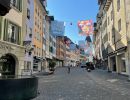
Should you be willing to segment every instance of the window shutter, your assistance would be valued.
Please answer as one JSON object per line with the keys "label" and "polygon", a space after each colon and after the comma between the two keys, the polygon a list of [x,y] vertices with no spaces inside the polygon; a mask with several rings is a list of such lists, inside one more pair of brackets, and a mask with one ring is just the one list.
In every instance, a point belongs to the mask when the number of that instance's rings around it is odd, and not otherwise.
{"label": "window shutter", "polygon": [[8,39],[8,23],[9,23],[7,19],[5,19],[4,22],[4,39],[2,40],[7,41]]}
{"label": "window shutter", "polygon": [[20,12],[22,12],[22,6],[23,0],[18,0],[18,4]]}
{"label": "window shutter", "polygon": [[2,30],[2,17],[0,17],[0,38],[1,40]]}
{"label": "window shutter", "polygon": [[18,30],[18,45],[22,44],[21,43],[21,27],[19,27]]}
{"label": "window shutter", "polygon": [[19,44],[19,26],[15,25],[16,32],[15,33],[15,40],[16,44]]}

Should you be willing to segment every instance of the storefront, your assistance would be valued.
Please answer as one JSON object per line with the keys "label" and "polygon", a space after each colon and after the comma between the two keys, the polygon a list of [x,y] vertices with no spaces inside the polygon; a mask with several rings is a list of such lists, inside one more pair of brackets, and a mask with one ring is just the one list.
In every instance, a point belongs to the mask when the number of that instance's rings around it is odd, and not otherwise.
{"label": "storefront", "polygon": [[127,74],[127,68],[126,63],[127,59],[125,55],[127,53],[123,52],[121,53],[117,53],[118,67],[118,73],[125,74]]}
{"label": "storefront", "polygon": [[117,71],[116,64],[116,56],[111,56],[110,59],[110,63],[111,71],[116,72]]}
{"label": "storefront", "polygon": [[16,45],[11,43],[3,42],[5,41],[0,41],[0,74],[3,75],[21,75],[22,68],[23,70],[24,68],[24,60],[25,48],[21,46]]}
{"label": "storefront", "polygon": [[34,55],[33,62],[33,72],[36,72],[41,71],[42,65],[42,58],[35,56]]}
{"label": "storefront", "polygon": [[116,53],[114,52],[110,53],[108,55],[108,71],[115,72],[117,71],[116,60]]}

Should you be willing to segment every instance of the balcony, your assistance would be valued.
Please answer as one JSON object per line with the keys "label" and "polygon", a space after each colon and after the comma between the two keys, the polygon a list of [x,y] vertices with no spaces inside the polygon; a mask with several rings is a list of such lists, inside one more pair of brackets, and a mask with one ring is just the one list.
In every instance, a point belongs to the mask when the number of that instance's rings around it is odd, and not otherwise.
{"label": "balcony", "polygon": [[98,4],[101,5],[103,2],[103,0],[98,0]]}
{"label": "balcony", "polygon": [[104,9],[107,11],[112,1],[113,0],[104,0],[103,4],[104,2]]}

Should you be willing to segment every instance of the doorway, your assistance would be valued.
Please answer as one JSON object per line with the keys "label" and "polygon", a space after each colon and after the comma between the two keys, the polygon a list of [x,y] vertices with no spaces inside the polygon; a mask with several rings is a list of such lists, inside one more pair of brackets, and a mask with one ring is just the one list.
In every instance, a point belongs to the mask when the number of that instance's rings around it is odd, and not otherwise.
{"label": "doorway", "polygon": [[111,65],[112,71],[116,72],[117,71],[116,66],[116,57],[114,56],[112,57],[111,58]]}
{"label": "doorway", "polygon": [[15,75],[16,62],[13,56],[9,54],[7,54],[3,56],[0,58],[0,73],[3,75]]}

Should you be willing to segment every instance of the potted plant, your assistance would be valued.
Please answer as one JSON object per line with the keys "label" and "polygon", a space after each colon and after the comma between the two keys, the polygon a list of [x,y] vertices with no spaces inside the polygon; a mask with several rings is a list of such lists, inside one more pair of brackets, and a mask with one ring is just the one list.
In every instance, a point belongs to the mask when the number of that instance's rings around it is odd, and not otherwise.
{"label": "potted plant", "polygon": [[50,61],[49,64],[49,69],[50,71],[54,71],[55,69],[56,62],[54,61]]}

